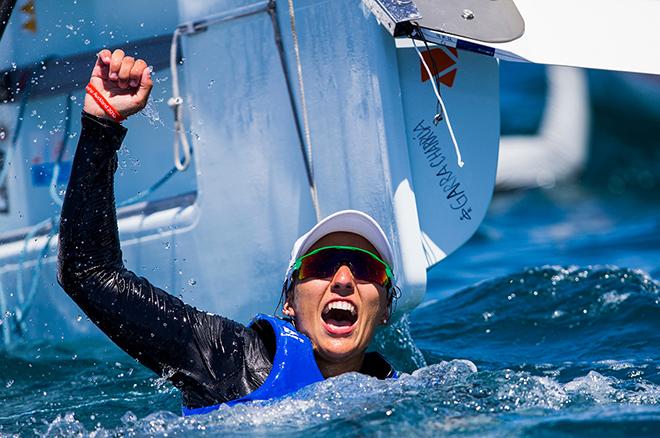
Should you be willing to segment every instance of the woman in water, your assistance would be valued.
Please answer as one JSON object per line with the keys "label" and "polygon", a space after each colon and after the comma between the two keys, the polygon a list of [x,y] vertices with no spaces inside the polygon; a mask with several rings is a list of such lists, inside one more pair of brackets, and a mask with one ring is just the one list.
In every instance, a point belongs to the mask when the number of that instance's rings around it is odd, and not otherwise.
{"label": "woman in water", "polygon": [[338,212],[324,219],[295,242],[283,290],[283,319],[259,314],[248,326],[195,309],[124,268],[118,235],[113,186],[118,150],[127,131],[119,122],[145,108],[153,84],[145,61],[127,56],[120,50],[99,52],[87,90],[82,117],[82,129],[62,210],[59,243],[58,281],[62,287],[98,327],[126,352],[160,375],[165,376],[183,393],[184,414],[205,413],[227,404],[270,399],[285,395],[312,383],[347,372],[358,372],[381,378],[396,377],[397,373],[379,353],[365,353],[378,325],[388,323],[394,297],[394,278],[391,270],[392,250],[380,226],[369,215],[353,210]]}

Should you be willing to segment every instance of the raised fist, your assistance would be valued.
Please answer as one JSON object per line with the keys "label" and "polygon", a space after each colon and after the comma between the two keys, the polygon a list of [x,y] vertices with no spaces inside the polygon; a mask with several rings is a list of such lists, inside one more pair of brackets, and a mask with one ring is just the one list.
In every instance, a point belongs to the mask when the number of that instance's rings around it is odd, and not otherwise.
{"label": "raised fist", "polygon": [[[150,75],[150,70],[144,60],[140,59],[136,60],[132,57],[126,56],[122,50],[118,49],[111,53],[109,50],[105,49],[99,52],[96,64],[93,69],[90,82],[99,92],[122,116],[127,117],[140,111],[145,107],[153,84]],[[88,93],[84,102],[84,111],[95,116],[112,119]]]}

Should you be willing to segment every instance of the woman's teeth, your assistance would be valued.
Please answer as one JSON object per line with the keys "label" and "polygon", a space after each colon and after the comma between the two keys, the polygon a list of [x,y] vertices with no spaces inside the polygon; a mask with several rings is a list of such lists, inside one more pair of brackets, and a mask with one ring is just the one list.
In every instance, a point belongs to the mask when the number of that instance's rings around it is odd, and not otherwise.
{"label": "woman's teeth", "polygon": [[352,315],[356,315],[356,310],[355,306],[351,303],[346,301],[334,301],[327,304],[324,309],[323,313],[327,313],[331,310],[342,310],[350,312]]}
{"label": "woman's teeth", "polygon": [[352,303],[345,301],[333,301],[326,305],[322,313],[322,318],[326,324],[335,328],[332,330],[347,330],[355,324],[358,318],[356,308]]}

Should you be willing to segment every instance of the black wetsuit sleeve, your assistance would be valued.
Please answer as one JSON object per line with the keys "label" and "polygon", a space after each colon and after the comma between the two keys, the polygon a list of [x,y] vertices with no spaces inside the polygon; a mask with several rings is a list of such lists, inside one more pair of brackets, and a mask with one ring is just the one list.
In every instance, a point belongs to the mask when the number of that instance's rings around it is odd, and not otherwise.
{"label": "black wetsuit sleeve", "polygon": [[220,403],[246,395],[261,385],[270,371],[271,360],[262,340],[255,331],[231,320],[197,310],[151,284],[147,279],[138,276],[124,267],[118,234],[114,195],[114,174],[117,167],[117,152],[127,130],[117,123],[94,117],[83,112],[82,129],[62,210],[59,239],[58,281],[67,293],[99,328],[126,352],[160,375],[164,375],[182,390],[185,404],[191,408]]}

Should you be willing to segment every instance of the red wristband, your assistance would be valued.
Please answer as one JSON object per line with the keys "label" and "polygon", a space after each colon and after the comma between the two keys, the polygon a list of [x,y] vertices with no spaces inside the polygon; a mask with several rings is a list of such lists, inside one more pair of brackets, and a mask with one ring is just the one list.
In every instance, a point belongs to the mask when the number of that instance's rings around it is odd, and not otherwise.
{"label": "red wristband", "polygon": [[101,94],[90,82],[86,87],[86,91],[96,102],[114,121],[119,122],[127,119],[117,111]]}

